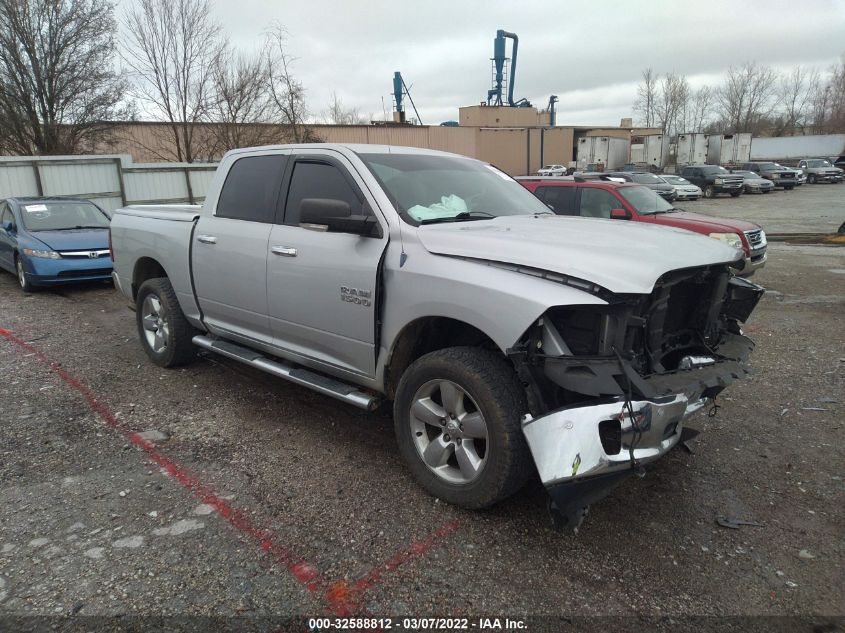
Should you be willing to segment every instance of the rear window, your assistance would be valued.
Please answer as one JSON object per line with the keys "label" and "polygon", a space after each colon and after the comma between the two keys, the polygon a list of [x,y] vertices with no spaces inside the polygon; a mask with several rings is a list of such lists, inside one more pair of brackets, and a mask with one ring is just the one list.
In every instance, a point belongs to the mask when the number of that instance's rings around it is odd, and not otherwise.
{"label": "rear window", "polygon": [[287,160],[287,155],[251,156],[237,159],[230,169],[219,198],[215,216],[257,222],[270,223],[274,221],[277,198]]}
{"label": "rear window", "polygon": [[575,200],[576,187],[552,186],[554,187],[538,187],[536,195],[559,215],[576,215]]}

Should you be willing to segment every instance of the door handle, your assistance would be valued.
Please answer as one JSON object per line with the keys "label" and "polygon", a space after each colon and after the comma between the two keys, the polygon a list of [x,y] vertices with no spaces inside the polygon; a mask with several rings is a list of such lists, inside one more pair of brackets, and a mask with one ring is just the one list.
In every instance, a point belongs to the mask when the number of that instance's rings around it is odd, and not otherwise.
{"label": "door handle", "polygon": [[197,241],[207,244],[216,244],[218,239],[214,236],[201,234],[197,236]]}
{"label": "door handle", "polygon": [[271,252],[276,255],[288,257],[297,257],[297,249],[292,247],[280,246],[271,246]]}

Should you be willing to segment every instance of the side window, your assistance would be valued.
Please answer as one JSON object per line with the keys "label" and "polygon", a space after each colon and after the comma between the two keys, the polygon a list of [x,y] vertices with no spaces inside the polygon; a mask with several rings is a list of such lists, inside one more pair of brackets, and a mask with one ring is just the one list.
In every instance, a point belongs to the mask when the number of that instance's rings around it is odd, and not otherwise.
{"label": "side window", "polygon": [[286,155],[269,155],[265,156],[251,156],[237,159],[229,171],[217,204],[215,216],[249,221],[269,223],[273,222],[277,198],[287,159]]}
{"label": "side window", "polygon": [[564,187],[556,186],[554,187],[545,187],[541,198],[546,204],[551,205],[557,215],[577,215],[574,202],[576,189],[575,187]]}
{"label": "side window", "polygon": [[621,206],[614,196],[609,192],[602,189],[585,187],[581,189],[580,210],[581,217],[606,218],[610,218],[611,209]]}
{"label": "side window", "polygon": [[300,207],[303,199],[316,198],[338,200],[346,202],[350,205],[352,215],[362,215],[370,213],[368,205],[364,205],[353,187],[340,170],[332,164],[321,162],[297,161],[294,166],[285,208],[284,224],[291,225],[299,225]]}
{"label": "side window", "polygon": [[0,204],[0,225],[4,225],[8,222],[14,223],[14,217],[9,207],[8,203]]}

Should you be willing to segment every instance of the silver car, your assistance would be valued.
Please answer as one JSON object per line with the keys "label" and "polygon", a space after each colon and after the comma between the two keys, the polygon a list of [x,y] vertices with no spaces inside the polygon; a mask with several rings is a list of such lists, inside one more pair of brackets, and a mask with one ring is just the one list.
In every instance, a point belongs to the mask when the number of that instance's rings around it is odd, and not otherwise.
{"label": "silver car", "polygon": [[775,186],[772,181],[761,177],[761,176],[754,172],[746,170],[732,170],[732,173],[739,175],[743,177],[744,191],[746,193],[768,193],[774,190]]}
{"label": "silver car", "polygon": [[674,189],[676,193],[676,200],[697,200],[704,194],[700,188],[681,176],[667,174],[659,176],[665,183],[671,185]]}

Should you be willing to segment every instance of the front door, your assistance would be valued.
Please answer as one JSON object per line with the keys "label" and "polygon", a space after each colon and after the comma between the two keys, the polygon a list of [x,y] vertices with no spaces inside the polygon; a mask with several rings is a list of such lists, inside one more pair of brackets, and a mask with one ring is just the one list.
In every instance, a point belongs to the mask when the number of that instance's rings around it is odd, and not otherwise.
{"label": "front door", "polygon": [[303,150],[294,157],[285,199],[281,201],[277,224],[272,227],[267,251],[267,281],[269,318],[276,346],[293,355],[341,370],[370,377],[375,373],[375,335],[377,304],[377,285],[381,258],[387,244],[386,225],[376,213],[382,225],[382,237],[367,237],[351,234],[316,230],[299,225],[301,201],[311,198],[340,200],[349,204],[353,215],[373,214],[374,200],[364,193],[366,189],[352,164],[340,154],[314,150]]}
{"label": "front door", "polygon": [[192,267],[196,292],[204,321],[212,330],[270,344],[272,339],[267,313],[267,247],[288,156],[284,152],[264,155],[251,155],[237,159],[230,168],[215,208],[202,215],[194,231],[192,247]]}

